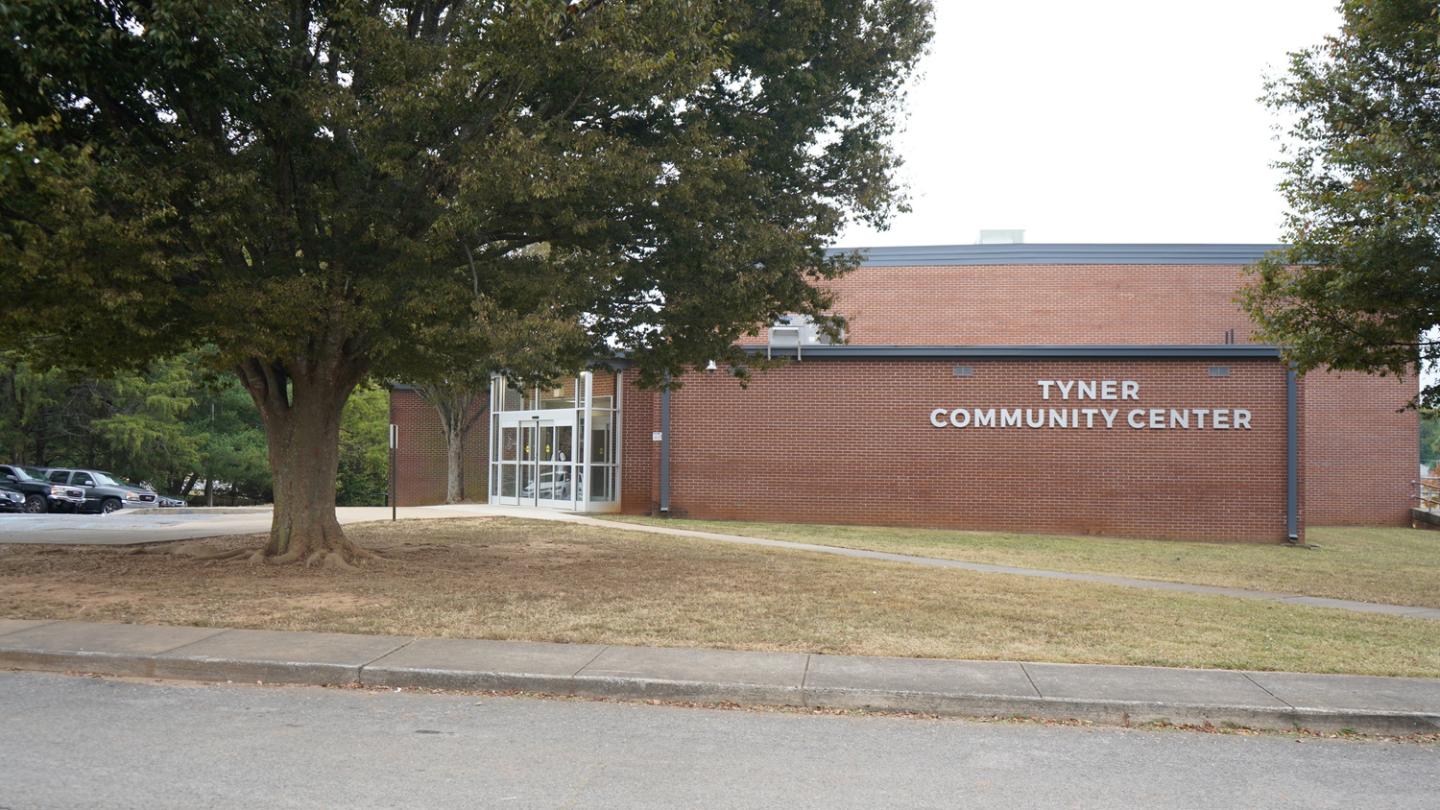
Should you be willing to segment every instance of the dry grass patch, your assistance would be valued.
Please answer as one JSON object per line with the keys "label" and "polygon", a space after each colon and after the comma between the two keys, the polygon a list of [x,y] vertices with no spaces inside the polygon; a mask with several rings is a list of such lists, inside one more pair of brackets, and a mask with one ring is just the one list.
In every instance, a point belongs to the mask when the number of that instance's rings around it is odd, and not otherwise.
{"label": "dry grass patch", "polygon": [[[505,519],[460,519],[353,525],[347,530],[357,541],[390,557],[355,574],[295,567],[270,567],[110,548],[0,546],[0,616],[437,636],[981,659],[1006,659],[1440,676],[1440,623],[1259,602],[933,569],[537,521]],[[205,541],[215,550],[260,544],[259,537]]]}
{"label": "dry grass patch", "polygon": [[1212,543],[882,527],[764,523],[615,516],[615,520],[706,531],[995,564],[1077,572],[1110,574],[1188,583],[1235,587],[1381,603],[1440,608],[1440,532],[1381,527],[1323,527],[1307,529],[1307,542],[1319,548],[1295,548],[1278,544]]}

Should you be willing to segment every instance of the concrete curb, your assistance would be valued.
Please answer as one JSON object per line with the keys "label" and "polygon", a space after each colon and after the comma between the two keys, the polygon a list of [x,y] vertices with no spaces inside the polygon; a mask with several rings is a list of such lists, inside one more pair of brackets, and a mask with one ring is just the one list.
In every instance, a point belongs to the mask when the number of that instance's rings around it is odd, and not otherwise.
{"label": "concrete curb", "polygon": [[[730,704],[897,711],[963,717],[1018,717],[1124,725],[1162,721],[1277,730],[1350,731],[1388,736],[1440,732],[1440,680],[1153,668],[871,658],[777,653],[441,639],[26,620],[0,620],[0,668],[226,682],[525,692],[589,697]],[[1313,699],[1317,694],[1333,697],[1329,705]]]}

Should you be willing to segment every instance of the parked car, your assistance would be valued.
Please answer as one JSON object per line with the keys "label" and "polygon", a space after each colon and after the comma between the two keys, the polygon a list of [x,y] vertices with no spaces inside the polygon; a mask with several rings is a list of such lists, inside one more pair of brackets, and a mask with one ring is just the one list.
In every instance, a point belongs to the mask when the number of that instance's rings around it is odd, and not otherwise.
{"label": "parked car", "polygon": [[128,508],[155,506],[158,496],[154,491],[132,484],[125,483],[120,477],[102,471],[79,469],[51,469],[48,478],[54,484],[61,484],[83,490],[83,502],[78,511],[108,514]]}
{"label": "parked car", "polygon": [[179,508],[187,506],[187,502],[181,499],[162,495],[157,497],[156,503],[159,507],[166,508]]}
{"label": "parked car", "polygon": [[49,511],[75,511],[85,503],[85,494],[82,489],[69,486],[64,482],[51,482],[48,469],[8,464],[0,465],[0,484],[7,484],[24,495],[23,511],[30,513],[43,513]]}
{"label": "parked car", "polygon": [[[542,499],[567,500],[571,499],[570,488],[570,477],[568,472],[560,471],[556,472],[547,472],[539,474],[538,488],[539,492],[538,497]],[[520,495],[524,498],[536,498],[536,481],[532,480],[522,487]]]}
{"label": "parked car", "polygon": [[8,481],[0,481],[0,512],[18,512],[23,511],[26,499],[26,495],[22,492],[12,483]]}

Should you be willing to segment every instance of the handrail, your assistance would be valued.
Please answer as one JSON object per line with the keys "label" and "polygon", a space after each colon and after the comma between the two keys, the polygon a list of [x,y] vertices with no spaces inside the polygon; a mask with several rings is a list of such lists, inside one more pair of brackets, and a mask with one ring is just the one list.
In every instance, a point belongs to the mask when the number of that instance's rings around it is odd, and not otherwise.
{"label": "handrail", "polygon": [[1440,511],[1440,476],[1423,476],[1416,481],[1418,493],[1411,498],[1418,501],[1421,508],[1430,511]]}

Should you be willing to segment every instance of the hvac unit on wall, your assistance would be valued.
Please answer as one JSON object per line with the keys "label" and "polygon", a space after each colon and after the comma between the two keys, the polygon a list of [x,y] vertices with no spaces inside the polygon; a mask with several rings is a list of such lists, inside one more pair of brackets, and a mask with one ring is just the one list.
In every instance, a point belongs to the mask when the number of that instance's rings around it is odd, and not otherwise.
{"label": "hvac unit on wall", "polygon": [[[778,318],[768,331],[767,360],[771,355],[771,351],[777,347],[785,348],[794,347],[796,351],[796,358],[800,359],[804,346],[830,345],[837,342],[820,327],[810,315],[788,314]],[[843,330],[839,340],[844,339]]]}

